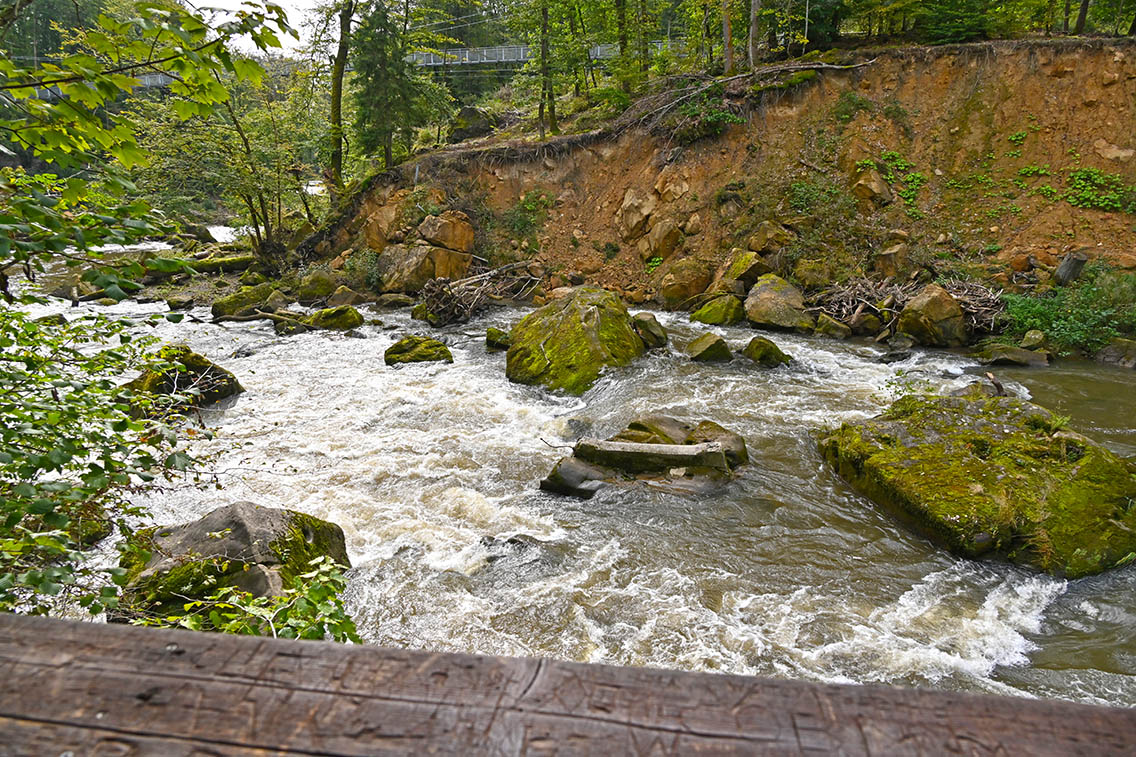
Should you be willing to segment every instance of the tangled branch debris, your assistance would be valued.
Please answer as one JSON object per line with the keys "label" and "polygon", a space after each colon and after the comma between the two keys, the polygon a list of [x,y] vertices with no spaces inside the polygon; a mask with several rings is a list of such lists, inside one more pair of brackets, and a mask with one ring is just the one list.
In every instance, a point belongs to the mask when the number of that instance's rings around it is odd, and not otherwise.
{"label": "tangled branch debris", "polygon": [[[897,283],[889,279],[881,280],[857,279],[843,285],[829,288],[817,296],[813,310],[818,311],[846,324],[865,312],[880,319],[884,329],[893,329],[904,306],[920,292],[924,285],[918,282]],[[1005,307],[1002,298],[1003,291],[973,281],[949,280],[940,284],[959,303],[968,327],[975,334],[987,334],[997,332],[997,322]]]}
{"label": "tangled branch debris", "polygon": [[440,278],[433,279],[426,283],[422,291],[422,301],[428,314],[428,322],[435,327],[466,322],[486,305],[489,300],[517,300],[526,298],[541,281],[529,275],[526,269],[527,261],[512,263],[456,281]]}

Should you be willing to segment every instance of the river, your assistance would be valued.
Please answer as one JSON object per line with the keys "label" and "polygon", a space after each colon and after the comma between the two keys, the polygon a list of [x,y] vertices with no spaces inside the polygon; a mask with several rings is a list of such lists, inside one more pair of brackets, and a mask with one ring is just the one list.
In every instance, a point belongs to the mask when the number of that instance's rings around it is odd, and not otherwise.
{"label": "river", "polygon": [[[497,310],[470,324],[442,331],[456,362],[387,368],[382,352],[401,335],[425,329],[402,313],[377,313],[387,326],[366,325],[361,338],[324,332],[278,339],[266,322],[218,325],[188,322],[158,326],[159,338],[186,342],[236,373],[248,392],[201,417],[216,434],[193,448],[210,459],[222,487],[178,488],[154,493],[143,502],[160,523],[184,522],[237,499],[304,511],[343,526],[352,562],[346,600],[366,642],[423,649],[518,655],[839,682],[875,683],[1058,698],[1130,706],[1136,703],[1136,566],[1068,582],[1007,565],[955,558],[909,532],[857,494],[821,462],[812,430],[876,414],[907,384],[947,390],[965,384],[974,362],[950,352],[919,352],[905,364],[881,365],[877,346],[796,336],[772,336],[797,361],[789,367],[763,372],[742,359],[726,365],[692,364],[678,349],[697,333],[681,314],[657,314],[672,335],[671,346],[605,378],[582,398],[558,397],[505,380],[503,354],[485,354],[484,326],[507,327],[524,315],[521,310]],[[579,435],[609,436],[639,414],[714,420],[746,437],[752,462],[722,493],[700,499],[638,486],[610,486],[588,502],[539,492],[536,483]],[[1066,363],[1047,370],[998,372],[1007,385],[1072,418],[1071,426],[1126,454],[1136,454],[1136,401],[1131,372],[1083,363]],[[755,333],[742,327],[716,329],[737,349]],[[135,315],[162,307],[125,302],[105,310]]]}

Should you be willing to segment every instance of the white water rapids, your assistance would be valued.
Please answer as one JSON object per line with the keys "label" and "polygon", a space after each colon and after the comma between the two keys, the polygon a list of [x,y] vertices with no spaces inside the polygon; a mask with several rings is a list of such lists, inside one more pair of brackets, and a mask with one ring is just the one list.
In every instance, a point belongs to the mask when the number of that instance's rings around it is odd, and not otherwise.
{"label": "white water rapids", "polygon": [[[398,337],[427,329],[402,313],[374,313],[393,329],[367,324],[359,338],[325,332],[278,338],[266,322],[218,325],[186,322],[158,326],[161,339],[184,342],[233,371],[248,390],[226,406],[202,413],[216,438],[195,443],[194,452],[210,457],[222,488],[162,490],[144,501],[158,523],[185,522],[238,499],[307,512],[343,526],[353,566],[346,600],[367,642],[384,645],[851,682],[871,682],[1054,697],[1124,705],[1136,703],[1136,569],[1068,583],[1003,564],[959,560],[916,537],[855,493],[822,463],[811,431],[876,413],[892,399],[897,376],[947,389],[965,383],[969,359],[946,352],[919,353],[905,364],[881,365],[875,346],[793,336],[771,335],[796,363],[764,372],[742,359],[727,365],[694,365],[679,350],[696,332],[681,314],[658,314],[673,336],[669,349],[609,375],[581,399],[558,397],[504,379],[504,355],[484,352],[484,326],[507,327],[524,314],[510,309],[441,333],[456,362],[385,367],[382,354]],[[608,487],[589,502],[538,492],[536,483],[579,435],[609,436],[639,414],[713,419],[745,436],[753,463],[720,494],[700,499],[639,487]],[[718,329],[737,350],[755,333],[741,327]],[[1104,423],[1104,436],[1131,434],[1132,417]],[[106,310],[133,315],[165,308],[124,302]]]}

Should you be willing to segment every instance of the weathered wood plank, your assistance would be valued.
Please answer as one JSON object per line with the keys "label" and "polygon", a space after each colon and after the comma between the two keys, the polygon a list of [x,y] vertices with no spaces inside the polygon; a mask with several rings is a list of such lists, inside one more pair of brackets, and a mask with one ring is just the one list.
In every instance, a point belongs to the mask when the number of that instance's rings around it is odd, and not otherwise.
{"label": "weathered wood plank", "polygon": [[169,754],[311,754],[364,755],[401,753],[554,754],[795,754],[829,752],[849,754],[1131,754],[1136,748],[1136,711],[1048,701],[987,697],[935,691],[828,685],[675,671],[586,665],[533,659],[500,658],[191,633],[0,615],[0,754]]}
{"label": "weathered wood plank", "polygon": [[706,442],[688,445],[678,444],[655,444],[594,439],[585,438],[578,441],[574,447],[574,455],[583,461],[632,473],[662,471],[672,468],[691,466],[706,467],[727,472],[729,468],[721,442]]}

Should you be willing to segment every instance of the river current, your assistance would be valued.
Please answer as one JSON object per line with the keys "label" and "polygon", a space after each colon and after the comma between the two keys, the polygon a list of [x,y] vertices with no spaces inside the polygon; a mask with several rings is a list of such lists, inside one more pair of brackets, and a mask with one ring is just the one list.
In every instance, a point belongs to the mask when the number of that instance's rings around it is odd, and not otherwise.
{"label": "river current", "polygon": [[[657,314],[671,334],[670,346],[604,378],[582,398],[559,397],[505,380],[504,355],[485,353],[484,326],[509,328],[525,311],[495,310],[473,323],[439,332],[453,351],[454,363],[385,367],[382,352],[400,336],[427,328],[401,313],[374,313],[386,326],[364,325],[360,337],[324,332],[277,338],[267,322],[212,325],[204,308],[183,323],[157,326],[160,339],[184,342],[233,371],[248,391],[219,408],[201,412],[215,436],[192,447],[216,469],[218,486],[164,489],[143,500],[158,523],[184,522],[237,499],[307,512],[343,526],[352,563],[346,601],[364,639],[372,644],[843,682],[875,683],[1058,698],[1126,706],[1136,705],[1136,566],[1070,582],[1003,564],[957,559],[906,530],[827,469],[815,448],[814,429],[875,415],[906,385],[948,390],[971,381],[972,360],[949,352],[919,352],[907,362],[884,366],[875,345],[770,334],[795,360],[794,365],[763,372],[742,358],[724,366],[691,363],[680,348],[698,333],[682,314]],[[635,416],[659,413],[715,421],[745,436],[752,463],[717,495],[693,498],[640,485],[607,487],[589,502],[540,492],[536,484],[579,436],[611,436]],[[998,371],[1007,386],[1073,418],[1070,426],[1127,455],[1136,454],[1136,400],[1130,372],[1070,362],[1044,371]],[[755,332],[740,327],[716,329],[738,350]],[[139,316],[164,307],[124,302],[105,311]]]}

